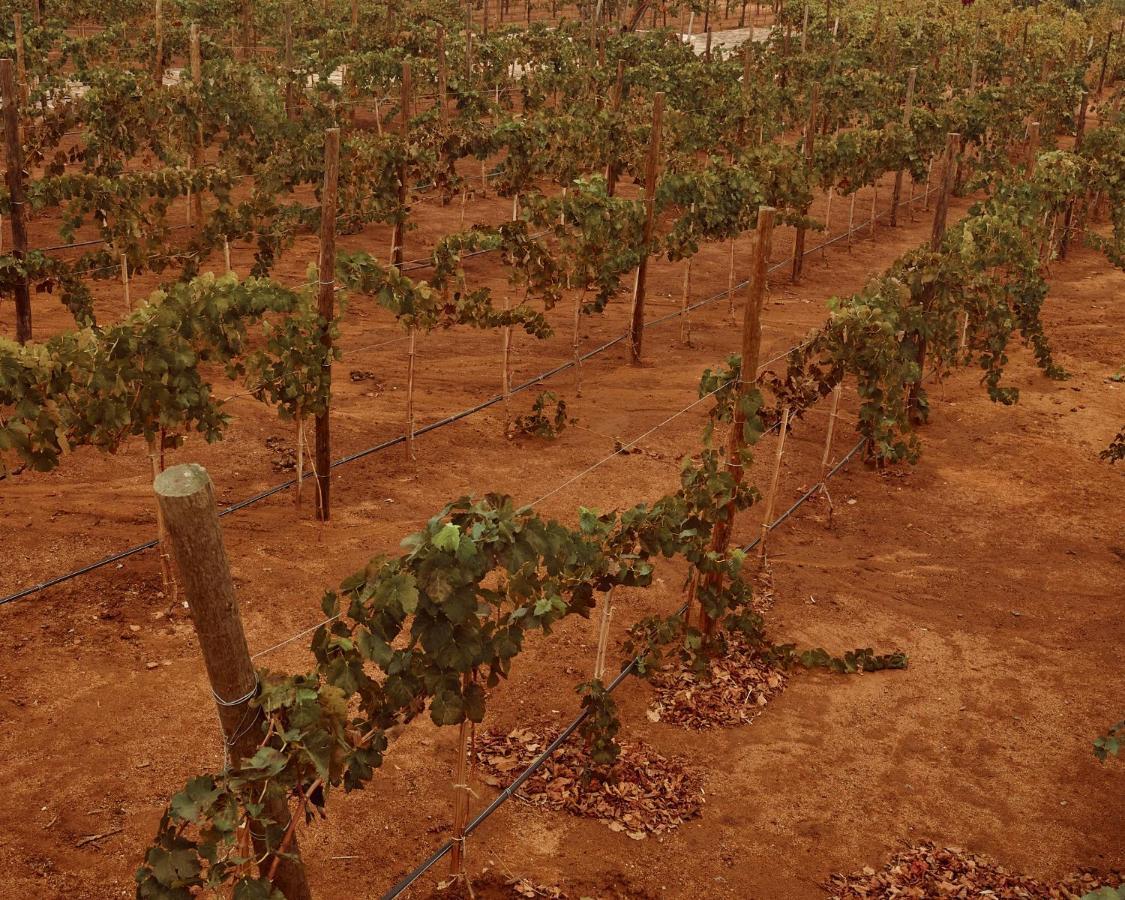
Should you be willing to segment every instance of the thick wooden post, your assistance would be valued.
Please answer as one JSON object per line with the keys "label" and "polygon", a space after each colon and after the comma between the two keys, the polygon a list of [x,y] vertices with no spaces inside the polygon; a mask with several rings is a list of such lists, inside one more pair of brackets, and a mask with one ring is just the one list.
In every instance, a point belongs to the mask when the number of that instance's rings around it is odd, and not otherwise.
{"label": "thick wooden post", "polygon": [[[615,115],[619,112],[623,101],[624,85],[624,60],[619,59],[617,65],[617,71],[612,104],[612,110]],[[607,194],[612,198],[615,194],[616,186],[619,174],[619,162],[614,156],[608,160],[606,172]]]}
{"label": "thick wooden post", "polygon": [[154,79],[157,88],[163,85],[163,0],[155,0],[155,32]]}
{"label": "thick wooden post", "polygon": [[949,201],[952,185],[952,179],[960,144],[960,133],[948,133],[946,149],[941,168],[937,200],[931,234],[930,247],[935,252],[940,250],[945,233]]}
{"label": "thick wooden post", "polygon": [[[918,70],[916,66],[909,69],[904,105],[903,120],[903,126],[908,128],[910,124],[915,84]],[[890,223],[891,227],[897,226],[898,209],[900,202],[904,172],[901,168],[896,171],[890,215]]]}
{"label": "thick wooden post", "polygon": [[[772,237],[777,209],[764,206],[759,208],[757,226],[753,236],[751,269],[747,299],[744,309],[742,328],[741,358],[734,411],[729,439],[727,468],[736,484],[741,485],[745,476],[742,460],[742,451],[746,445],[744,432],[746,421],[741,401],[756,389],[761,347],[761,314],[767,286],[769,260],[772,248]],[[734,507],[727,508],[727,515],[714,526],[711,539],[711,550],[722,557],[726,555],[734,525]],[[703,585],[714,591],[722,589],[722,579],[719,573],[708,573],[704,576]],[[713,631],[714,624],[705,610],[700,611],[700,630],[707,636]]]}
{"label": "thick wooden post", "polygon": [[[202,68],[200,38],[197,23],[192,23],[190,27],[190,71],[192,80],[196,90],[202,92]],[[202,170],[204,163],[204,138],[202,121],[198,121],[193,150],[193,166],[196,171]],[[203,224],[202,199],[202,190],[192,191],[192,216],[197,228],[202,228]]]}
{"label": "thick wooden post", "polygon": [[[809,117],[806,126],[803,144],[802,154],[804,158],[806,169],[811,168],[816,130],[817,110],[819,91],[819,84],[814,82],[810,89]],[[791,279],[795,283],[799,278],[803,268],[803,260],[805,255],[806,231],[805,226],[797,226],[792,260]],[[801,212],[807,216],[808,206]]]}
{"label": "thick wooden post", "polygon": [[[398,206],[393,235],[393,243],[392,264],[400,270],[403,263],[403,254],[407,199],[407,173],[405,159],[398,166]],[[411,76],[411,67],[409,62],[404,61],[402,65],[401,84],[401,120],[400,133],[403,139],[404,147],[409,135],[410,104],[412,91]]]}
{"label": "thick wooden post", "polygon": [[[23,157],[19,131],[19,100],[11,59],[1,59],[0,64],[0,95],[2,93],[6,152],[6,181],[10,196],[12,239],[12,253],[18,263],[26,257],[28,241],[26,225],[26,202],[23,178]],[[19,278],[14,287],[16,314],[16,339],[21,344],[30,340],[32,335],[32,316],[29,289],[26,278]]]}
{"label": "thick wooden post", "polygon": [[[321,199],[321,217],[318,312],[325,321],[321,339],[325,347],[330,349],[332,345],[330,324],[334,317],[337,200],[340,140],[339,128],[330,128],[325,133],[325,171]],[[328,521],[330,514],[330,467],[331,463],[329,413],[328,407],[315,418],[315,435],[316,515],[319,520]],[[329,358],[324,364],[330,375],[331,363]]]}
{"label": "thick wooden post", "polygon": [[654,97],[649,151],[646,166],[645,193],[646,215],[643,234],[644,252],[637,270],[633,299],[630,329],[631,356],[634,364],[639,364],[642,356],[644,321],[644,309],[649,251],[648,247],[652,239],[655,221],[655,195],[660,153],[663,109],[665,94],[658,91]]}
{"label": "thick wooden post", "polygon": [[[262,739],[259,712],[251,704],[258,691],[258,679],[249,654],[220,527],[212,484],[205,469],[195,464],[175,465],[155,477],[154,489],[174,555],[216,705],[230,762],[234,766],[254,755]],[[260,836],[265,828],[251,822],[249,829],[260,857],[259,870],[264,877],[277,863],[272,885],[290,900],[310,900],[311,896],[295,835],[289,846],[290,858],[277,858],[267,853]],[[291,819],[287,802],[280,798],[266,802],[266,815],[284,830]]]}

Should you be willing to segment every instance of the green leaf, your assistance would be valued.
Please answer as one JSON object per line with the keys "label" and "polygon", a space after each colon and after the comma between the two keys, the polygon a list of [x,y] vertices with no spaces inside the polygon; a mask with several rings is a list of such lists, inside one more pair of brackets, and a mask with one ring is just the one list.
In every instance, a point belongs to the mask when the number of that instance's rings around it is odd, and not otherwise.
{"label": "green leaf", "polygon": [[170,803],[170,811],[173,816],[183,821],[196,823],[200,821],[201,812],[206,817],[209,812],[210,808],[221,793],[221,789],[216,786],[213,778],[209,776],[198,776],[191,779],[187,784],[184,790],[174,795]]}
{"label": "green leaf", "polygon": [[461,535],[460,529],[455,525],[451,523],[447,523],[433,536],[432,543],[437,549],[451,552],[455,552],[460,545]]}

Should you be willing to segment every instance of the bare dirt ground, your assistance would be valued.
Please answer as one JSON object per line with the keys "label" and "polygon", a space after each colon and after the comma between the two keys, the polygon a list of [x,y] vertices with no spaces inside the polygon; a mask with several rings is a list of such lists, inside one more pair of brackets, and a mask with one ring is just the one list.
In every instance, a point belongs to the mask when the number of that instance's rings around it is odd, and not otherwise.
{"label": "bare dirt ground", "polygon": [[[751,726],[699,733],[650,722],[644,714],[652,689],[633,679],[620,690],[625,734],[687,761],[704,778],[703,816],[664,837],[636,841],[596,823],[509,802],[469,842],[470,871],[528,878],[581,897],[817,897],[828,874],[879,864],[904,840],[927,838],[989,852],[1008,866],[1040,875],[1125,864],[1125,835],[1115,818],[1125,784],[1125,764],[1098,765],[1089,748],[1094,735],[1121,716],[1125,529],[1121,471],[1096,459],[1125,417],[1125,387],[1105,380],[1123,362],[1118,323],[1125,275],[1082,248],[1053,268],[1047,330],[1070,381],[1047,381],[1024,348],[1013,348],[1009,379],[1023,394],[1013,409],[990,404],[973,371],[959,371],[932,389],[933,413],[919,465],[877,473],[854,461],[831,484],[837,514],[830,528],[824,500],[805,507],[771,537],[770,556],[776,599],[768,620],[775,638],[839,651],[860,645],[909,653],[909,670],[855,677],[798,674]],[[118,897],[132,893],[132,875],[168,797],[190,776],[222,762],[215,715],[186,613],[160,598],[157,560],[151,551],[0,609],[8,649],[0,663],[0,897]],[[285,493],[223,520],[252,652],[260,653],[319,621],[319,595],[462,493],[499,490],[533,501],[693,401],[699,373],[738,346],[724,299],[694,314],[694,347],[680,345],[676,320],[648,330],[645,367],[630,367],[623,343],[584,365],[580,398],[571,372],[544,385],[567,399],[579,422],[554,443],[504,440],[499,407],[419,439],[415,465],[397,448],[336,470],[333,522],[320,526]],[[406,730],[367,792],[331,800],[329,819],[301,835],[317,897],[375,897],[449,836],[454,732],[420,721]],[[1,591],[8,592],[154,535],[154,516],[144,450],[134,444],[113,458],[79,450],[54,474],[25,474],[0,482]],[[334,455],[353,452],[401,433],[406,344],[369,347],[401,336],[387,315],[359,296],[346,311],[333,417]],[[776,275],[765,313],[766,354],[780,353],[823,318],[826,297],[852,291],[929,233],[927,215],[809,259],[801,285]],[[492,693],[489,725],[558,727],[578,708],[573,689],[593,664],[595,625],[572,621],[519,657],[511,680]],[[643,453],[617,457],[543,501],[542,510],[571,522],[579,505],[607,508],[658,496],[675,486],[680,460],[697,449],[703,404],[640,441]],[[499,383],[500,335],[460,331],[426,336],[420,343],[420,425],[494,395]],[[206,464],[223,502],[235,501],[289,476],[272,472],[268,436],[292,445],[293,434],[268,409],[240,398],[227,440],[210,447],[193,438],[168,461]],[[817,480],[826,411],[816,410],[790,437],[781,483],[783,501]],[[517,382],[570,358],[570,308],[565,303],[551,314],[559,332],[549,341],[516,340]],[[651,591],[621,592],[614,639],[637,617],[677,606],[682,572],[670,566]],[[456,226],[457,209],[420,204],[407,258]],[[726,287],[728,249],[710,246],[695,265],[694,296],[705,297]],[[653,270],[651,318],[678,307],[683,269],[661,262]],[[584,350],[622,333],[626,301],[581,328]],[[310,660],[306,636],[257,658],[271,669],[306,669]],[[473,205],[470,221],[501,221],[510,202],[491,197]],[[470,263],[472,276],[500,291],[504,275],[486,257]],[[304,238],[281,272],[297,279],[315,250]],[[348,247],[386,248],[385,228],[342,240]],[[67,318],[40,298],[36,327],[62,328]],[[774,445],[766,439],[753,475],[763,485]],[[754,510],[740,522],[739,537],[755,536],[758,519]],[[786,259],[791,238],[779,233],[774,259]],[[833,233],[843,230],[848,209],[837,203]],[[855,392],[845,391],[844,421],[851,421]],[[477,783],[476,810],[495,792]],[[513,401],[515,412],[528,409],[534,390]],[[843,427],[838,452],[855,441]],[[101,304],[120,303],[106,287]]]}

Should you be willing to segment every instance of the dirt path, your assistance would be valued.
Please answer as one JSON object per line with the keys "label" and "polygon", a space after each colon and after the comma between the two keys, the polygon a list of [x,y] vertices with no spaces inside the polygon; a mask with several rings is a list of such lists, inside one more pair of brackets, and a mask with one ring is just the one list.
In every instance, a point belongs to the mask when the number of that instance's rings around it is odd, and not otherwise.
{"label": "dirt path", "polygon": [[[1095,731],[1119,717],[1122,554],[1121,474],[1095,459],[1125,416],[1125,389],[1104,380],[1121,362],[1111,305],[1125,278],[1083,250],[1054,272],[1049,332],[1074,379],[1059,385],[1037,375],[1023,349],[1013,352],[1012,378],[1025,394],[1013,410],[990,405],[972,372],[957,373],[938,391],[920,466],[879,476],[853,463],[835,484],[837,527],[826,528],[823,506],[802,512],[774,538],[773,567],[778,599],[771,621],[778,638],[839,648],[868,645],[911,653],[910,671],[857,678],[799,677],[751,728],[697,735],[646,721],[647,686],[631,682],[622,690],[626,731],[691,760],[707,775],[704,818],[659,841],[635,842],[598,825],[509,803],[472,841],[471,863],[561,884],[573,894],[645,896],[812,897],[828,872],[877,862],[902,838],[925,836],[968,844],[1035,872],[1122,862],[1125,842],[1100,799],[1122,795],[1122,767],[1098,767],[1088,749]],[[10,649],[0,667],[0,757],[7,787],[0,802],[0,896],[122,896],[169,793],[190,773],[220,764],[219,741],[189,623],[159,600],[156,561],[149,554],[0,610]],[[697,316],[694,348],[679,347],[675,321],[647,335],[650,366],[628,367],[622,347],[586,366],[581,399],[570,376],[556,383],[580,421],[555,444],[504,442],[495,410],[420,440],[416,470],[396,451],[339,470],[336,518],[327,528],[295,516],[286,495],[226,521],[252,651],[259,651],[317,621],[318,594],[414,528],[450,497],[491,488],[532,500],[692,401],[699,372],[734,348],[738,337],[719,302]],[[397,744],[370,791],[333,801],[330,821],[302,838],[319,897],[374,896],[447,836],[453,736],[420,722]],[[151,523],[145,479],[131,454],[108,459],[81,452],[58,473],[26,479],[0,496],[10,587],[143,537]],[[928,231],[923,221],[808,263],[803,285],[776,283],[766,312],[768,351],[781,350],[823,317],[825,296],[854,290]],[[573,690],[592,662],[592,625],[570,622],[546,645],[533,647],[494,696],[495,724],[561,723],[577,708]],[[569,520],[578,504],[612,507],[659,495],[674,485],[681,455],[696,447],[702,406],[643,441],[644,454],[619,457],[544,503],[544,510]],[[496,336],[453,333],[426,338],[422,406],[435,418],[495,391]],[[340,452],[358,449],[399,426],[397,358],[377,350],[340,369],[371,369],[378,380],[343,384],[334,429]],[[272,482],[264,437],[282,433],[269,411],[248,404],[227,441],[213,448],[191,444],[176,460],[200,458],[214,473],[225,501]],[[814,480],[825,419],[818,409],[794,435],[781,488],[787,497]],[[677,603],[680,572],[669,569],[656,590],[623,596],[617,626]],[[546,344],[519,343],[519,375],[526,377],[568,357],[567,311],[558,310],[561,335]],[[344,330],[352,348],[396,336],[358,301]],[[696,266],[697,297],[726,285],[727,249],[713,246]],[[656,266],[653,315],[679,304],[680,269]],[[280,670],[308,666],[305,638],[260,660]],[[621,332],[624,310],[584,327],[586,347]],[[759,484],[773,446],[766,443],[755,471]],[[77,848],[78,840],[121,827],[121,832]],[[478,274],[498,285],[500,277],[482,261]],[[437,234],[449,223],[425,220]]]}

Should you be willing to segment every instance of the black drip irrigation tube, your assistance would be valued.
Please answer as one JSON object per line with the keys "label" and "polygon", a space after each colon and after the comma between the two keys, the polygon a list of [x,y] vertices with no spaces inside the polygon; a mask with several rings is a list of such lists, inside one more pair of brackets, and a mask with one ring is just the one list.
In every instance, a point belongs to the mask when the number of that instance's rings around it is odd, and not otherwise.
{"label": "black drip irrigation tube", "polygon": [[[20,600],[155,547],[160,541],[153,539],[122,550],[72,571],[32,585],[0,598],[0,607]],[[628,338],[627,332],[578,357],[543,373],[513,388],[509,394],[522,392],[543,381],[572,368],[577,364],[602,353]],[[703,307],[746,287],[750,282],[746,279],[725,290],[678,310],[645,322],[644,329],[660,325],[683,314]],[[298,479],[292,478],[220,510],[218,516],[222,518],[256,504],[296,485]],[[415,438],[480,412],[502,401],[502,395],[496,395],[482,403],[426,425],[415,432]],[[331,470],[406,442],[406,435],[401,435],[335,461],[330,465]],[[787,265],[787,259],[767,268],[767,273],[771,273]],[[823,245],[805,251],[805,257],[820,250]],[[490,251],[474,251],[479,254]],[[790,351],[802,345],[796,344]]]}
{"label": "black drip irrigation tube", "polygon": [[[589,716],[589,710],[584,709],[563,729],[528,767],[483,810],[466,825],[464,835],[469,836],[493,814],[499,807],[512,798],[528,779],[538,771],[566,742]],[[381,900],[393,900],[398,897],[450,853],[455,842],[452,838],[444,843],[417,867],[382,895]],[[838,472],[868,441],[862,437],[824,476],[824,480],[806,491],[784,512],[769,525],[769,532],[781,525],[820,490],[825,482],[835,476]],[[607,692],[612,693],[637,667],[640,657],[636,656],[628,662],[606,688]],[[742,548],[743,552],[751,552],[761,541],[760,535]],[[682,615],[686,608],[686,603],[677,610],[677,615]]]}

